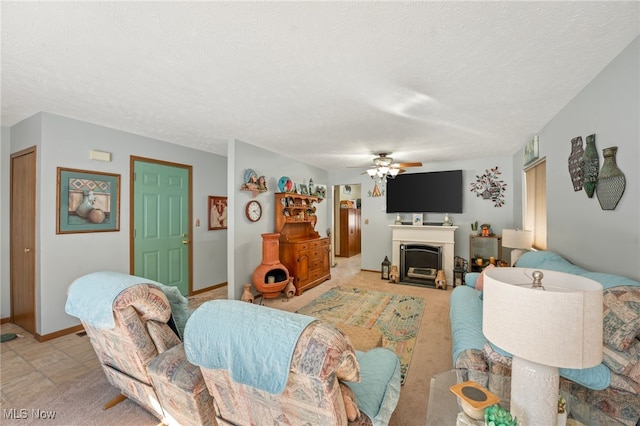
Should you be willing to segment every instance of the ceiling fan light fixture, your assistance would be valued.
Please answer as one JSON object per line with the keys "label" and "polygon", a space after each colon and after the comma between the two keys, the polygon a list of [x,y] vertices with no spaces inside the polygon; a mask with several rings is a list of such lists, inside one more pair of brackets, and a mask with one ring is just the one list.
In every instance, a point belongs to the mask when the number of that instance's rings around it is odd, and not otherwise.
{"label": "ceiling fan light fixture", "polygon": [[374,164],[379,168],[384,167],[388,167],[392,164],[393,160],[393,158],[384,156],[385,155],[380,154],[380,156],[374,159]]}
{"label": "ceiling fan light fixture", "polygon": [[404,167],[422,167],[422,162],[404,163],[393,163],[393,158],[388,156],[388,153],[380,152],[377,157],[373,159],[374,167],[366,170],[366,173],[374,180],[376,180],[382,184],[389,178],[393,179],[399,174],[405,172]]}

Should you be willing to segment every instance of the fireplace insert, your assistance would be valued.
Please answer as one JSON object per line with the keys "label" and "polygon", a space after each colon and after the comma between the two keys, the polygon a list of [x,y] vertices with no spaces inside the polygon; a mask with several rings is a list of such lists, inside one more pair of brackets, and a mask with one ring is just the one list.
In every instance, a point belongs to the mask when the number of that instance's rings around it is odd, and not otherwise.
{"label": "fireplace insert", "polygon": [[399,266],[400,277],[399,282],[411,284],[435,286],[435,280],[438,270],[442,268],[442,246],[435,246],[424,244],[400,244],[400,268]]}

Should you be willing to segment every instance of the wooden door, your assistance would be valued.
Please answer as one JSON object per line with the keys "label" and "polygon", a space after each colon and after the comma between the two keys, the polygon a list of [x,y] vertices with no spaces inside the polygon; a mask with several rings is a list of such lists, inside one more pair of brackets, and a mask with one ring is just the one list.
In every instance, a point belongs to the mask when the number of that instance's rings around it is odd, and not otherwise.
{"label": "wooden door", "polygon": [[36,294],[35,290],[36,258],[36,148],[33,147],[11,155],[10,232],[10,266],[11,310],[12,321],[34,335],[36,334]]}
{"label": "wooden door", "polygon": [[356,231],[355,233],[356,237],[356,254],[362,253],[361,252],[361,209],[357,208],[356,211],[355,223]]}
{"label": "wooden door", "polygon": [[183,295],[191,295],[192,287],[191,275],[192,264],[191,223],[191,166],[187,166],[132,157],[133,182],[132,203],[133,261],[132,274],[150,279],[164,284],[178,287]]}

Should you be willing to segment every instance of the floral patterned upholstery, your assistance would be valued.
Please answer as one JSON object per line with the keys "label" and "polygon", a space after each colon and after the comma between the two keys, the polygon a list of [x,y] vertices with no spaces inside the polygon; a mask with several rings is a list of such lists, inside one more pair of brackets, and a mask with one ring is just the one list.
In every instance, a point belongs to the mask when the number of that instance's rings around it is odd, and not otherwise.
{"label": "floral patterned upholstery", "polygon": [[[295,344],[287,381],[283,392],[279,394],[271,393],[253,386],[236,382],[228,370],[201,367],[205,382],[214,400],[214,406],[217,423],[221,425],[262,425],[266,424],[281,425],[343,425],[360,426],[386,424],[397,402],[400,388],[399,361],[397,375],[389,380],[389,388],[394,388],[393,383],[397,382],[397,389],[386,391],[390,396],[383,400],[377,413],[370,418],[360,408],[356,419],[351,422],[347,419],[346,404],[353,402],[341,392],[341,384],[349,386],[350,382],[359,382],[361,378],[361,368],[358,357],[349,340],[344,334],[331,325],[318,321],[313,321],[302,331]],[[188,345],[192,337],[188,323],[185,341]],[[277,340],[277,330],[274,329],[273,338]]]}
{"label": "floral patterned upholstery", "polygon": [[207,391],[199,368],[187,363],[182,344],[176,333],[168,324],[171,318],[171,307],[164,293],[155,286],[146,284],[135,284],[122,291],[113,302],[113,313],[115,321],[115,329],[97,328],[81,318],[82,323],[85,329],[109,382],[126,396],[135,401],[168,425],[215,425],[212,399]]}

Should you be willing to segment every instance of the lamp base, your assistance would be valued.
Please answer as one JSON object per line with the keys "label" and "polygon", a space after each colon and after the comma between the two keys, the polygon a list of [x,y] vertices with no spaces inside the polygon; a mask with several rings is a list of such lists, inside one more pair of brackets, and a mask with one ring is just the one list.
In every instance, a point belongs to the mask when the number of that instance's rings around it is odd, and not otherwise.
{"label": "lamp base", "polygon": [[519,425],[529,426],[534,425],[541,425],[556,426],[558,417],[559,373],[558,368],[539,364],[514,356],[512,362],[511,402],[510,409],[512,415],[517,417]]}
{"label": "lamp base", "polygon": [[526,250],[517,249],[513,249],[511,252],[510,256],[511,260],[511,267],[514,267],[517,261],[526,251]]}

